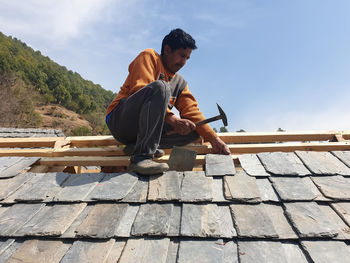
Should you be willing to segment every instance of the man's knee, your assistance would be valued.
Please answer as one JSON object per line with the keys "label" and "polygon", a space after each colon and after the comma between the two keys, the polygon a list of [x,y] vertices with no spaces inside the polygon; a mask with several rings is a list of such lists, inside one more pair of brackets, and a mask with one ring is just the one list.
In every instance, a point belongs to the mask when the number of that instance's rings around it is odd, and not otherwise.
{"label": "man's knee", "polygon": [[170,97],[171,92],[170,87],[170,85],[166,82],[162,80],[157,80],[153,82],[148,85],[153,89],[155,94],[159,92],[161,94],[165,97]]}

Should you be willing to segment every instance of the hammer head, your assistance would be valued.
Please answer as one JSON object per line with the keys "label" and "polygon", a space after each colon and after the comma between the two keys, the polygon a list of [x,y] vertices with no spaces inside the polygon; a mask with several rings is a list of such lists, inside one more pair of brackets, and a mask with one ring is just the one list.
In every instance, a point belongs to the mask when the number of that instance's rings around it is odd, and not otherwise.
{"label": "hammer head", "polygon": [[226,114],[224,112],[221,107],[217,104],[218,109],[222,120],[224,125],[225,126],[227,126],[228,125],[227,120]]}

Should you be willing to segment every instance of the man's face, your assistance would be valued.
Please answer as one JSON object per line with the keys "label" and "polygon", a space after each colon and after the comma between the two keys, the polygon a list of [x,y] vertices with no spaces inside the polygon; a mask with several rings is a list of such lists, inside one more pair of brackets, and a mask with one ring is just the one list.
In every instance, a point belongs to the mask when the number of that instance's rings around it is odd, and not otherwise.
{"label": "man's face", "polygon": [[167,70],[174,74],[182,68],[186,63],[186,62],[190,57],[192,50],[193,49],[187,48],[183,48],[177,49],[173,51],[168,45],[165,45],[164,48],[163,52],[162,59],[164,65]]}

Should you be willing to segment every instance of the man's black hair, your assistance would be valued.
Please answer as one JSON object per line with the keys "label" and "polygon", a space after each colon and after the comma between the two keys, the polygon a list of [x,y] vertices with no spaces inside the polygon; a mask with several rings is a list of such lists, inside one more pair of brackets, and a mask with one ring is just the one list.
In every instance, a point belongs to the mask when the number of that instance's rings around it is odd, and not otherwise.
{"label": "man's black hair", "polygon": [[188,34],[178,27],[177,29],[173,29],[169,34],[165,36],[162,42],[161,53],[162,54],[163,54],[164,46],[167,45],[171,48],[172,51],[174,51],[181,48],[189,48],[193,50],[198,48],[196,47],[195,41],[192,37],[192,36]]}

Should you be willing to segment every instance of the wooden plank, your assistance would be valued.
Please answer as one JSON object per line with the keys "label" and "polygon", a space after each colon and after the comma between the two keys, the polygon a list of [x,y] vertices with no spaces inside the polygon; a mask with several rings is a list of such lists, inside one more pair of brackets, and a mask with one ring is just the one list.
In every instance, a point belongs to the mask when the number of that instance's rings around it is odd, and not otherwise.
{"label": "wooden plank", "polygon": [[181,202],[189,202],[210,201],[213,199],[212,192],[212,185],[213,177],[206,177],[204,172],[197,171],[189,172],[184,172],[184,177],[182,182],[181,191]]}
{"label": "wooden plank", "polygon": [[135,173],[130,173],[124,172],[126,173],[112,174],[107,174],[103,179],[91,192],[86,198],[86,200],[102,200],[117,201],[122,199],[127,196],[127,195],[135,185],[138,181],[138,177]]}
{"label": "wooden plank", "polygon": [[224,179],[225,184],[224,185],[224,190],[225,198],[231,200],[250,203],[257,203],[262,202],[260,192],[256,183],[256,178],[247,175],[243,170],[238,170],[235,176],[225,176]]}
{"label": "wooden plank", "polygon": [[53,197],[52,201],[63,202],[72,202],[83,201],[105,175],[101,173],[97,174],[87,174],[71,175],[65,182],[62,186],[62,189]]}
{"label": "wooden plank", "polygon": [[170,220],[173,210],[173,204],[161,204],[154,203],[150,204],[143,204],[140,208],[134,222],[132,229],[132,235],[138,236],[143,235],[159,235],[163,236],[169,234],[170,224]]}
{"label": "wooden plank", "polygon": [[327,141],[331,140],[337,132],[333,131],[322,131],[318,132],[312,131],[302,131],[298,132],[246,132],[218,133],[218,135],[224,142],[229,143],[244,143],[267,142],[276,142],[297,141],[306,141],[304,142],[313,141]]}
{"label": "wooden plank", "polygon": [[16,250],[8,260],[7,262],[12,263],[22,262],[31,263],[55,263],[55,262],[59,263],[62,258],[68,250],[70,248],[71,244],[64,242],[60,240],[26,240],[20,248]]}
{"label": "wooden plank", "polygon": [[174,171],[167,171],[163,175],[151,176],[149,182],[149,187],[148,200],[155,201],[164,201],[181,200],[181,193],[180,189],[183,176],[183,173],[178,172]]}
{"label": "wooden plank", "polygon": [[59,236],[63,234],[74,221],[87,205],[84,202],[79,204],[64,204],[48,205],[43,208],[30,220],[17,231],[12,236]]}
{"label": "wooden plank", "polygon": [[0,148],[9,148],[13,147],[20,148],[32,148],[38,147],[36,148],[43,147],[54,147],[55,144],[57,140],[61,140],[60,139],[59,137],[33,137],[29,138],[0,138]]}
{"label": "wooden plank", "polygon": [[69,250],[64,256],[60,262],[61,263],[87,263],[85,262],[94,263],[100,263],[105,261],[115,242],[114,238],[106,241],[105,240],[101,241],[75,241]]}
{"label": "wooden plank", "polygon": [[183,204],[181,223],[181,236],[197,237],[230,238],[237,236],[236,232],[234,228],[231,215],[230,210],[228,206],[219,206],[215,204],[200,205],[196,204]]}
{"label": "wooden plank", "polygon": [[168,250],[170,242],[170,238],[154,239],[146,239],[140,238],[142,239],[128,239],[124,249],[121,257],[117,263],[136,263],[134,262],[141,263],[164,263],[167,258]]}
{"label": "wooden plank", "polygon": [[114,236],[116,229],[119,225],[123,216],[127,210],[128,204],[95,204],[88,215],[82,223],[76,230],[78,237],[105,238],[110,238]]}
{"label": "wooden plank", "polygon": [[233,160],[231,155],[208,154],[207,154],[205,158],[205,172],[206,176],[221,176],[234,175],[236,172]]}
{"label": "wooden plank", "polygon": [[0,221],[0,236],[10,236],[15,232],[34,216],[43,206],[44,208],[44,204],[16,204],[12,206],[11,206],[0,215],[1,220]]}
{"label": "wooden plank", "polygon": [[113,136],[109,135],[107,136],[76,136],[68,137],[65,139],[69,140],[72,147],[77,146],[75,147],[88,146],[104,146],[117,145],[121,145],[121,143],[115,140]]}
{"label": "wooden plank", "polygon": [[284,205],[286,209],[286,214],[290,220],[294,227],[298,233],[299,237],[307,237],[311,238],[320,237],[334,237],[338,235],[338,231],[332,224],[332,223],[327,216],[320,208],[317,203],[313,202],[297,202],[295,203],[285,203]]}

